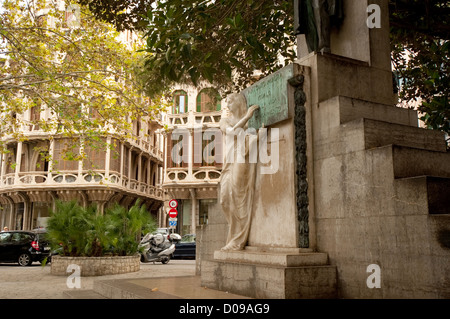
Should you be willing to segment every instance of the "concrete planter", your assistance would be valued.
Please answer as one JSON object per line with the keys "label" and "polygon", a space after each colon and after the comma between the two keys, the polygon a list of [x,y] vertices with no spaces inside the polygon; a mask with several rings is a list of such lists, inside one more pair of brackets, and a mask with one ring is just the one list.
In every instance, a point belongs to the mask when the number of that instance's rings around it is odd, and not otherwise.
{"label": "concrete planter", "polygon": [[67,276],[73,273],[73,266],[68,270],[69,265],[75,265],[80,266],[81,276],[97,276],[119,274],[140,271],[140,255],[132,256],[119,256],[97,257],[66,257],[57,255],[52,257],[51,266],[51,274],[56,275]]}

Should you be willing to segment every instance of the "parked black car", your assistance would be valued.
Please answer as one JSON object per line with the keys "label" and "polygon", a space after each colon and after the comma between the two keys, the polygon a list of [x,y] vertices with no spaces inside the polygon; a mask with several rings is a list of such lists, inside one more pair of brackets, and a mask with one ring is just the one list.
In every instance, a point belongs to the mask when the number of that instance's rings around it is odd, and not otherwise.
{"label": "parked black car", "polygon": [[175,250],[173,254],[173,258],[194,258],[195,260],[196,254],[196,235],[194,234],[188,234],[183,236],[180,242],[176,243],[175,248],[176,246]]}
{"label": "parked black car", "polygon": [[16,262],[21,266],[28,266],[32,264],[32,262],[37,261],[41,262],[46,258],[50,256],[51,249],[49,244],[45,237],[46,233],[37,231],[5,231],[0,233],[0,262]]}

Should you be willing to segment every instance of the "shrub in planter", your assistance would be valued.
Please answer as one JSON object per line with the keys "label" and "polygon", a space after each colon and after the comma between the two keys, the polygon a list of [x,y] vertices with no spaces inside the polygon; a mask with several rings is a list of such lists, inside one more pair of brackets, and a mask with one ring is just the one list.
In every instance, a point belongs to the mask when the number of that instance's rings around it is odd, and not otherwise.
{"label": "shrub in planter", "polygon": [[67,202],[57,201],[56,208],[51,214],[47,226],[49,239],[54,250],[57,249],[62,256],[79,257],[122,256],[130,256],[135,255],[138,251],[138,246],[141,233],[153,231],[156,227],[156,223],[154,219],[138,201],[133,207],[127,209],[117,204],[110,209],[107,209],[103,215],[99,214],[94,206],[83,208],[76,201]]}

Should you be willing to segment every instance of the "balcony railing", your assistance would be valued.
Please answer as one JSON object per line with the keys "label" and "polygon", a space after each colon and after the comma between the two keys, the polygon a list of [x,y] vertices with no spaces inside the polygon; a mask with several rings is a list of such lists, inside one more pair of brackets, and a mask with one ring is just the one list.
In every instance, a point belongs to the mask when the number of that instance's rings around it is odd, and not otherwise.
{"label": "balcony railing", "polygon": [[197,169],[195,169],[191,175],[187,168],[168,168],[165,177],[164,184],[170,184],[174,183],[179,184],[190,184],[207,183],[216,184],[220,181],[221,171],[216,168],[212,167],[202,167]]}
{"label": "balcony railing", "polygon": [[139,137],[135,140],[129,140],[129,143],[135,147],[137,147],[152,155],[155,158],[162,162],[163,160],[163,152],[155,146],[151,145],[149,141],[143,138]]}
{"label": "balcony railing", "polygon": [[50,174],[41,171],[27,172],[19,172],[18,176],[14,173],[5,174],[0,180],[0,190],[5,189],[23,188],[46,187],[56,188],[57,187],[88,187],[96,186],[113,187],[119,190],[132,192],[138,195],[149,197],[163,201],[163,190],[159,187],[154,186],[146,183],[131,179],[131,180],[117,172],[111,172],[107,178],[105,171],[100,170],[95,172],[89,171],[84,171],[80,174],[76,171],[66,171],[54,172]]}
{"label": "balcony railing", "polygon": [[[160,161],[163,161],[163,151],[159,149],[155,146],[150,144],[146,137],[136,137],[136,135],[134,139],[128,139],[128,142],[135,147],[139,148],[148,153]],[[19,132],[23,133],[28,136],[33,136],[37,137],[38,136],[43,138],[46,136],[50,136],[56,133],[52,131],[44,131],[38,124],[34,124],[30,121],[23,120],[23,123],[18,131]],[[13,138],[13,134],[8,137]]]}
{"label": "balcony railing", "polygon": [[207,125],[215,125],[219,124],[222,115],[222,111],[202,112],[203,113],[189,111],[191,112],[180,114],[167,114],[167,120],[168,124],[172,126]]}

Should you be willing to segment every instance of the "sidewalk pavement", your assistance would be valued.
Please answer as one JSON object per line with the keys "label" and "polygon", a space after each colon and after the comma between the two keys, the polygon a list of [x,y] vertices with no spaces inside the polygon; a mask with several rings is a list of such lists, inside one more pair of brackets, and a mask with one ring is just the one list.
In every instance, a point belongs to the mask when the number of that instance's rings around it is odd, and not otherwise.
{"label": "sidewalk pavement", "polygon": [[246,297],[225,292],[206,288],[201,286],[201,280],[200,276],[178,276],[174,277],[148,278],[131,279],[99,280],[94,282],[94,289],[90,290],[68,290],[64,292],[64,297],[72,299],[251,299]]}
{"label": "sidewalk pavement", "polygon": [[50,274],[50,265],[43,267],[36,263],[29,267],[21,267],[16,264],[0,264],[0,299],[66,299],[70,298],[81,299],[99,299],[103,298],[120,299],[125,298],[148,299],[233,299],[241,299],[245,297],[201,287],[199,276],[195,276],[195,260],[171,260],[168,264],[164,265],[160,263],[141,264],[141,269],[137,272],[124,274],[92,277],[81,277],[81,288],[69,289],[67,283],[68,276],[55,276]]}

